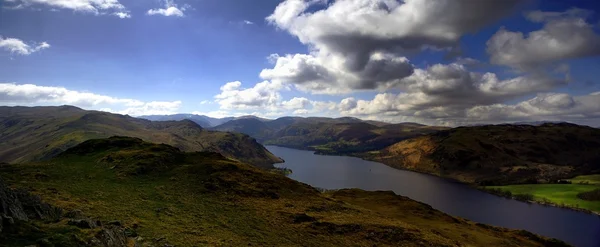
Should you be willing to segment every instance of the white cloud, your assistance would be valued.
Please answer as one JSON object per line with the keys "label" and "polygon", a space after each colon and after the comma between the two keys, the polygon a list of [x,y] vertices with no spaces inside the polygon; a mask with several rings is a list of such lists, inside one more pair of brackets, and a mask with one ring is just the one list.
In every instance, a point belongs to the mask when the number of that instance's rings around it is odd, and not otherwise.
{"label": "white cloud", "polygon": [[146,102],[133,99],[119,98],[87,92],[83,92],[71,90],[61,87],[41,86],[30,84],[0,83],[0,104],[5,105],[72,105],[88,109],[111,110],[109,111],[122,114],[137,115],[172,114],[177,112],[181,105],[182,101],[173,101],[169,102],[163,101],[156,101]]}
{"label": "white cloud", "polygon": [[279,4],[273,13],[265,19],[275,26],[292,34],[311,49],[311,54],[279,55],[270,56],[275,62],[274,68],[263,70],[260,75],[264,79],[295,84],[298,89],[315,93],[347,93],[353,90],[371,90],[392,85],[399,80],[412,74],[412,67],[405,55],[424,49],[444,50],[449,51],[458,49],[458,40],[463,34],[476,31],[510,13],[520,1],[516,0],[494,1],[448,0],[409,0],[402,2],[394,0],[341,0],[330,3],[323,9],[312,12],[306,11],[312,6],[326,3],[329,1],[315,0],[310,1],[298,0],[288,0]]}
{"label": "white cloud", "polygon": [[7,6],[10,8],[15,9],[24,8],[37,5],[46,5],[52,9],[56,8],[69,9],[75,11],[83,12],[87,12],[95,14],[105,14],[109,11],[113,11],[113,15],[119,16],[121,18],[125,18],[117,13],[128,13],[125,7],[117,0],[6,0]]}
{"label": "white cloud", "polygon": [[343,99],[338,106],[343,115],[347,115],[364,117],[369,116],[400,116],[436,121],[451,121],[464,118],[466,109],[473,107],[497,104],[534,93],[545,92],[562,85],[566,85],[567,80],[534,73],[503,80],[493,73],[476,73],[468,71],[464,65],[454,63],[449,65],[436,64],[424,69],[416,69],[414,74],[398,82],[396,87],[404,91],[398,94],[388,93],[379,93],[371,100],[357,100],[353,98]]}
{"label": "white cloud", "polygon": [[254,23],[254,22],[247,20],[243,20],[243,23],[249,25],[255,24]]}
{"label": "white cloud", "polygon": [[221,93],[215,96],[215,102],[219,104],[221,109],[230,110],[235,109],[240,110],[272,108],[277,106],[281,99],[279,91],[285,88],[283,84],[275,82],[265,81],[256,84],[254,87],[245,89],[241,87],[241,82],[237,81],[227,83],[220,88]]}
{"label": "white cloud", "polygon": [[281,104],[283,108],[292,110],[297,109],[303,109],[310,105],[311,103],[312,102],[308,99],[303,97],[295,97],[291,99],[290,100],[281,102]]}
{"label": "white cloud", "polygon": [[577,96],[573,96],[561,93],[551,93],[547,94],[541,94],[531,99],[512,105],[502,104],[498,104],[487,106],[476,106],[467,110],[467,118],[479,121],[491,122],[506,121],[548,120],[553,120],[583,122],[590,122],[594,121],[597,125],[600,121],[600,95],[596,94],[592,94]]}
{"label": "white cloud", "polygon": [[595,32],[593,25],[585,21],[585,17],[589,15],[589,12],[577,9],[573,9],[565,12],[547,12],[535,11],[528,14],[527,17],[531,20],[538,22],[545,22],[544,27],[540,30],[531,32],[526,35],[521,32],[515,32],[509,31],[505,28],[501,28],[487,43],[487,51],[491,58],[491,63],[501,65],[506,65],[523,70],[527,70],[541,66],[550,63],[563,60],[568,59],[600,55],[600,35]]}
{"label": "white cloud", "polygon": [[45,49],[49,48],[51,46],[47,42],[43,42],[36,44],[30,44],[32,45],[27,44],[21,40],[14,38],[4,38],[0,36],[0,48],[1,48],[14,54],[25,55],[29,55],[35,52]]}
{"label": "white cloud", "polygon": [[130,13],[126,12],[116,12],[112,14],[116,16],[117,16],[122,19],[128,18],[132,18],[131,17]]}
{"label": "white cloud", "polygon": [[186,5],[182,6],[183,7],[179,7],[171,0],[165,0],[165,3],[164,8],[151,9],[147,11],[148,16],[149,15],[160,15],[167,16],[184,17],[184,11],[190,6]]}

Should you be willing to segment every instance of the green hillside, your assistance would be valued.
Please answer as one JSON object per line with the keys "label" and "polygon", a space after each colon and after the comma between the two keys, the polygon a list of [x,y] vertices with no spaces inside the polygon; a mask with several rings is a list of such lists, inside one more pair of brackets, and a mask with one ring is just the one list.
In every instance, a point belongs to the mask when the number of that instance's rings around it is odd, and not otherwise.
{"label": "green hillside", "polygon": [[267,168],[281,160],[273,155],[249,136],[237,133],[229,133],[205,130],[191,120],[156,122],[121,115],[95,111],[87,111],[71,106],[60,107],[0,107],[0,162],[15,163],[48,159],[69,148],[89,139],[110,137],[114,135],[136,137],[151,142],[168,144],[185,151],[212,151],[220,153],[227,157]]}
{"label": "green hillside", "polygon": [[456,179],[463,182],[484,185],[498,185],[532,183],[547,183],[561,179],[571,178],[577,175],[600,173],[600,129],[565,123],[548,123],[540,126],[522,125],[497,125],[456,128],[402,141],[380,151],[368,153],[363,157],[384,163],[394,167],[418,171]]}
{"label": "green hillside", "polygon": [[[478,224],[444,214],[429,206],[389,192],[368,192],[354,189],[320,193],[316,189],[283,176],[228,159],[216,153],[204,152],[184,153],[171,146],[147,143],[139,139],[126,137],[114,137],[107,139],[88,140],[47,161],[0,166],[0,174],[10,186],[0,180],[0,204],[9,206],[0,208],[3,218],[12,217],[0,229],[0,243],[9,246],[42,245],[47,246],[276,246],[567,246],[563,242],[547,239],[524,231],[501,228]],[[40,195],[42,200],[29,194]]]}

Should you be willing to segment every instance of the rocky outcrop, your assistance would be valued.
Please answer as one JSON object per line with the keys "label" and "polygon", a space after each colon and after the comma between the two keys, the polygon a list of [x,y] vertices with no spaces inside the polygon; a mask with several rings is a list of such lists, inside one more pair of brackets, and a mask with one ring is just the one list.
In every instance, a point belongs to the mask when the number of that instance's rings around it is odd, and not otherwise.
{"label": "rocky outcrop", "polygon": [[[78,246],[120,247],[127,247],[129,242],[133,242],[137,246],[143,246],[134,239],[137,235],[134,230],[125,227],[118,221],[114,221],[105,225],[100,221],[84,216],[80,210],[74,210],[64,214],[62,209],[51,205],[42,201],[40,197],[21,189],[11,189],[0,177],[0,235],[4,232],[9,231],[11,227],[15,227],[19,224],[27,224],[33,221],[52,222],[64,222],[68,225],[74,226],[81,229],[92,229],[98,232],[88,240],[82,240],[73,236],[71,239]],[[45,238],[37,239],[37,243],[47,243],[52,244],[51,241]],[[37,229],[41,231],[44,229]]]}
{"label": "rocky outcrop", "polygon": [[8,187],[0,177],[0,234],[5,227],[9,227],[13,225],[18,221],[40,220],[47,221],[57,221],[61,218],[62,210],[49,204],[42,202],[39,196],[33,195],[23,190],[14,190]]}

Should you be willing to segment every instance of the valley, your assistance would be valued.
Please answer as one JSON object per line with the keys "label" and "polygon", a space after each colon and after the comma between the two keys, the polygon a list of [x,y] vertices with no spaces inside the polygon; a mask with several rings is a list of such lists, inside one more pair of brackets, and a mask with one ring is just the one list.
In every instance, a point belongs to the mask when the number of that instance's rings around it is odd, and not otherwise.
{"label": "valley", "polygon": [[[82,241],[102,241],[102,232],[115,231],[136,235],[123,235],[121,239],[128,243],[191,245],[237,245],[243,243],[262,245],[297,245],[308,234],[318,236],[314,242],[301,242],[309,246],[323,243],[333,246],[350,243],[411,246],[415,242],[454,246],[456,242],[478,245],[487,241],[498,241],[497,246],[546,246],[550,243],[560,246],[562,242],[508,230],[501,230],[517,242],[508,242],[487,237],[484,224],[527,230],[583,246],[593,246],[594,240],[585,237],[600,226],[594,216],[577,212],[573,214],[538,206],[527,209],[514,200],[507,200],[477,191],[475,186],[501,196],[598,212],[598,201],[594,201],[597,177],[599,171],[597,151],[600,147],[599,129],[565,123],[544,123],[537,125],[494,125],[448,128],[409,123],[394,124],[350,118],[287,117],[271,120],[249,116],[228,119],[220,125],[203,128],[187,114],[152,117],[166,121],[153,121],[97,111],[87,111],[74,107],[1,107],[0,157],[5,163],[0,166],[0,176],[13,188],[21,188],[68,213],[74,210],[84,212],[85,217],[103,222],[122,221],[124,226],[83,230],[64,225],[77,219],[65,215],[53,222],[29,220],[21,230],[6,235],[12,246],[40,241],[65,241],[75,246]],[[428,217],[410,208],[396,207],[397,212],[409,210],[412,214],[399,214],[381,207],[394,198],[394,193],[369,192],[347,188],[390,191],[432,205],[431,210],[465,218],[463,239],[439,221],[442,216]],[[577,232],[528,224],[525,216],[515,217],[494,212],[493,204],[511,208],[514,215],[528,215],[549,220],[557,217],[551,225],[571,223],[558,220],[562,214],[585,224]],[[401,181],[410,181],[424,175],[412,173],[390,180],[385,177],[404,170],[430,174],[445,178],[430,185],[432,177],[414,183],[424,187],[414,187]],[[361,162],[377,161],[393,169],[383,173],[378,169],[352,171],[351,158]],[[274,146],[308,150],[311,156],[332,158],[321,161],[306,157],[289,157]],[[298,234],[293,237],[270,233],[268,226],[274,224]],[[387,234],[373,238],[380,230],[389,232],[388,226],[406,226],[401,235]],[[468,198],[465,202],[488,205],[484,210],[457,202],[455,198]],[[35,229],[44,229],[32,235],[36,239],[25,239],[18,234]],[[209,126],[222,120],[203,119]],[[198,225],[197,231],[186,230],[192,223]],[[311,210],[318,207],[335,207],[330,210]],[[423,228],[435,231],[434,235],[422,232]],[[570,184],[558,183],[573,176]],[[333,165],[342,165],[336,170],[326,170]],[[465,184],[454,184],[444,179],[451,179]],[[246,227],[243,222],[252,222],[252,229]],[[377,204],[363,204],[376,198]],[[286,160],[274,170],[272,165]],[[297,183],[286,176],[308,184]]]}
{"label": "valley", "polygon": [[[304,246],[335,246],[344,245],[413,246],[424,245],[447,246],[491,244],[497,246],[567,246],[563,241],[545,238],[522,230],[512,230],[480,224],[447,215],[424,204],[390,192],[371,192],[355,189],[345,189],[322,193],[311,187],[275,173],[271,173],[224,157],[218,153],[204,152],[185,153],[172,146],[148,143],[136,138],[112,137],[107,139],[88,140],[46,161],[1,166],[0,175],[13,188],[19,188],[27,192],[18,192],[1,184],[0,200],[23,212],[33,214],[28,218],[15,216],[13,211],[3,211],[3,220],[12,217],[1,231],[0,240],[8,246],[22,246],[40,244],[51,246],[94,246],[99,243],[103,246],[145,246],[251,245]],[[28,193],[40,196],[45,202],[23,200],[24,206],[14,203],[11,198],[29,198]],[[51,209],[42,212],[58,212],[51,215],[32,213],[30,208],[42,207]]]}
{"label": "valley", "polygon": [[[502,196],[506,195],[495,190],[509,191],[521,198],[529,198],[524,200],[594,212],[599,212],[599,201],[586,201],[576,197],[579,193],[595,190],[594,186],[569,185],[555,184],[560,180],[569,179],[579,175],[600,173],[600,157],[597,152],[600,148],[600,129],[559,122],[548,122],[477,126],[449,128],[407,123],[391,124],[382,122],[364,121],[354,118],[315,118],[285,117],[273,120],[246,117],[241,119],[233,119],[211,129],[236,132],[248,134],[264,144],[313,151],[318,154],[354,156],[383,163],[392,167],[431,174],[455,180],[484,189],[489,192]],[[566,199],[557,199],[555,194],[568,195]]]}

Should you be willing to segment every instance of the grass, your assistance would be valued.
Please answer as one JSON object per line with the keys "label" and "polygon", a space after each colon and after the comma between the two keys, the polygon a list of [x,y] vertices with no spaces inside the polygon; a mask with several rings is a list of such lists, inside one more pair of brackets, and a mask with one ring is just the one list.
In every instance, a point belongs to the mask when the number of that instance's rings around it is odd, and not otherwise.
{"label": "grass", "polygon": [[591,184],[600,185],[600,174],[597,174],[593,175],[586,175],[578,176],[574,178],[569,180],[571,183],[576,184]]}
{"label": "grass", "polygon": [[[591,201],[583,200],[577,197],[578,193],[588,192],[600,188],[600,184],[597,183],[593,184],[580,184],[574,183],[572,184],[528,184],[499,186],[486,186],[485,189],[497,189],[505,191],[510,191],[514,197],[514,195],[525,194],[533,195],[534,201],[547,202],[561,206],[589,210],[600,214],[600,201]],[[573,179],[570,181],[597,181],[598,175],[593,175],[589,176],[580,176]]]}
{"label": "grass", "polygon": [[[140,139],[120,138],[87,141],[49,161],[5,166],[0,167],[0,175],[14,187],[26,188],[46,201],[67,211],[79,209],[88,217],[97,218],[105,222],[119,220],[127,227],[135,228],[137,233],[150,243],[159,238],[177,246],[382,246],[446,246],[460,244],[471,246],[544,246],[552,241],[524,232],[482,225],[449,216],[426,205],[388,192],[367,192],[360,190],[340,190],[322,193],[311,187],[281,175],[227,159],[215,153],[182,153],[169,146],[144,143]],[[74,230],[61,225],[39,223],[36,231],[65,232]],[[37,240],[13,236],[21,242],[12,246],[23,246],[35,244]]]}

